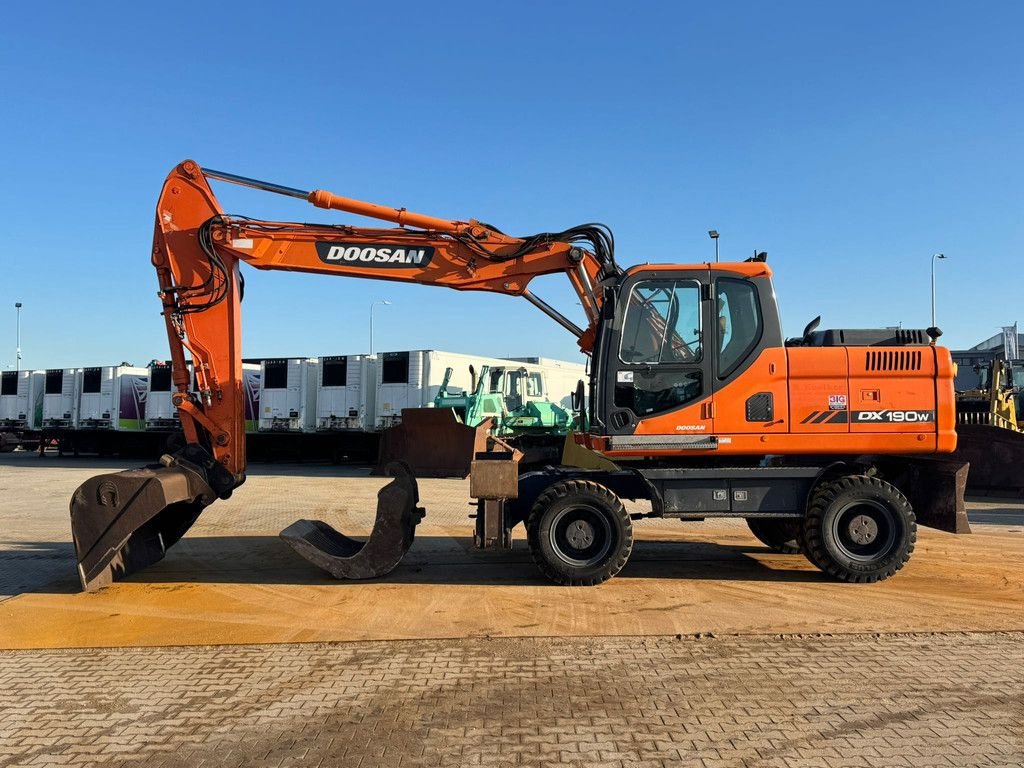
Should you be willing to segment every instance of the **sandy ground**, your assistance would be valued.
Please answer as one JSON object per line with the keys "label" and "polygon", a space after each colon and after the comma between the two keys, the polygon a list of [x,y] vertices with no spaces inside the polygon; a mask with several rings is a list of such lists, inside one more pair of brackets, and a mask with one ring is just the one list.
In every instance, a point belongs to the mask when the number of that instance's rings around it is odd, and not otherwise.
{"label": "sandy ground", "polygon": [[297,517],[321,518],[348,534],[365,533],[372,523],[376,490],[386,481],[366,476],[366,469],[298,465],[253,467],[249,481],[228,501],[214,504],[162,563],[96,594],[81,594],[75,575],[66,506],[74,488],[89,476],[130,466],[114,461],[41,459],[20,453],[0,456],[0,648],[106,647],[479,637],[819,633],[1024,630],[1024,504],[982,500],[970,504],[975,533],[963,537],[920,528],[918,547],[909,565],[892,579],[874,586],[831,583],[800,556],[774,555],[759,544],[740,521],[644,521],[636,525],[637,547],[623,574],[597,588],[562,588],[544,581],[531,562],[521,535],[512,552],[480,553],[472,548],[467,481],[422,480],[421,500],[428,512],[411,552],[391,576],[372,582],[337,582],[300,558],[276,534]]}

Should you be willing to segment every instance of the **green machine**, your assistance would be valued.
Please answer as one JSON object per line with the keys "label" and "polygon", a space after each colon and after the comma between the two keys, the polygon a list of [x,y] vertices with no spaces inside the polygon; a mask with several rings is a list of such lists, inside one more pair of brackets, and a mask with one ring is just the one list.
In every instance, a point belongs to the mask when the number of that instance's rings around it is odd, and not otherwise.
{"label": "green machine", "polygon": [[494,419],[491,434],[504,439],[526,437],[550,439],[559,446],[566,434],[578,428],[577,413],[566,409],[547,398],[542,373],[522,367],[482,366],[478,376],[471,365],[470,371],[474,384],[472,390],[459,394],[448,393],[448,384],[454,369],[448,367],[434,403],[435,408],[453,409],[463,425],[477,427],[488,419]]}
{"label": "green machine", "polygon": [[479,374],[470,365],[471,385],[467,391],[458,393],[448,391],[453,369],[448,367],[431,407],[403,409],[400,423],[382,432],[376,473],[381,474],[390,462],[402,461],[419,477],[464,477],[469,474],[472,460],[479,452],[488,450],[489,438],[497,438],[521,452],[520,468],[561,462],[568,435],[584,427],[585,409],[581,407],[584,391],[581,380],[572,396],[572,409],[567,409],[549,399],[543,372],[516,365],[500,366],[481,366]]}

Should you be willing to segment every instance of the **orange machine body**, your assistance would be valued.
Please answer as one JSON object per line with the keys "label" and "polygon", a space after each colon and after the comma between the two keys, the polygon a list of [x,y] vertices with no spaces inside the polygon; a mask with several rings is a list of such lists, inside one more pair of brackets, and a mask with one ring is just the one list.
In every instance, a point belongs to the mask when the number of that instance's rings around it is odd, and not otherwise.
{"label": "orange machine body", "polygon": [[[158,561],[216,498],[227,498],[245,481],[246,455],[241,336],[242,263],[265,270],[286,270],[412,283],[522,296],[576,337],[581,350],[591,356],[588,430],[577,439],[614,461],[586,470],[584,461],[524,471],[516,451],[494,452],[481,475],[506,478],[480,494],[475,542],[485,548],[511,546],[511,527],[529,519],[550,520],[551,536],[529,533],[534,558],[557,583],[597,583],[611,576],[628,558],[628,519],[617,498],[650,499],[652,515],[699,519],[714,516],[764,518],[784,526],[801,517],[805,536],[829,537],[835,532],[808,512],[814,491],[842,475],[871,502],[839,509],[858,567],[815,551],[813,563],[850,581],[885,578],[901,566],[912,549],[914,518],[944,530],[969,531],[963,505],[966,465],[929,456],[955,449],[954,370],[948,350],[934,345],[937,330],[837,329],[815,332],[813,321],[800,339],[784,340],[769,268],[759,257],[743,263],[636,266],[624,271],[615,263],[612,231],[598,223],[514,238],[479,220],[448,220],[317,191],[310,192],[202,168],[186,160],[169,173],[158,201],[152,254],[172,358],[173,401],[180,415],[185,444],[162,457],[159,466],[91,478],[74,492],[70,509],[80,580],[93,590]],[[394,482],[381,491],[374,537],[357,544],[320,521],[299,521],[281,533],[302,555],[339,577],[364,578],[389,572],[408,549],[421,516],[415,479],[396,462]],[[245,185],[332,209],[392,222],[391,229],[259,220],[225,214],[209,186],[210,178]],[[574,290],[587,322],[578,325],[529,291],[534,276],[563,273]],[[872,567],[864,570],[864,547],[878,541]],[[559,554],[545,554],[560,525]],[[518,476],[514,491],[505,480],[512,471]],[[578,500],[557,509],[568,492]]]}
{"label": "orange machine body", "polygon": [[[907,453],[951,453],[956,446],[953,362],[947,348],[930,345],[916,348],[896,347],[779,347],[765,350],[743,375],[709,397],[678,410],[639,421],[634,435],[702,434],[718,438],[715,448],[687,450],[686,456],[786,454],[790,455]],[[632,458],[680,455],[675,448],[613,449],[604,436],[588,435],[580,439],[611,458]],[[752,423],[748,420],[744,405],[752,395],[772,392],[776,405],[772,420]]]}
{"label": "orange machine body", "polygon": [[[948,350],[932,345],[888,347],[786,346],[780,336],[769,267],[763,262],[636,266],[610,279],[593,254],[551,235],[515,239],[479,221],[449,221],[320,192],[298,193],[316,205],[395,221],[400,227],[387,229],[264,221],[224,215],[202,168],[187,160],[169,175],[158,203],[153,256],[161,287],[183,427],[188,444],[207,442],[216,461],[242,482],[245,458],[241,387],[240,261],[261,269],[299,271],[408,282],[527,296],[532,277],[560,272],[567,275],[589,320],[588,328],[578,329],[581,347],[588,353],[620,320],[603,313],[610,292],[655,274],[702,285],[702,312],[709,312],[717,280],[747,281],[758,286],[767,323],[778,339],[753,351],[738,374],[715,382],[702,397],[681,407],[648,416],[638,415],[627,432],[611,437],[596,426],[579,441],[613,459],[820,454],[914,454],[948,452],[955,449],[953,367]],[[770,419],[751,419],[750,398],[769,395],[773,405]],[[186,349],[195,363],[199,394],[191,393],[185,365]],[[709,320],[703,335],[709,348],[714,330]],[[595,355],[610,359],[614,352],[595,350]]]}

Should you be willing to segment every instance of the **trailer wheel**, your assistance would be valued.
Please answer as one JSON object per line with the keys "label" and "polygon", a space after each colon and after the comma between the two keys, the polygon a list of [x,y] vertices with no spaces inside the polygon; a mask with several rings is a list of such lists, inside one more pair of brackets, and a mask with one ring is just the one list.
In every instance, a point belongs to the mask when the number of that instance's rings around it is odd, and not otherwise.
{"label": "trailer wheel", "polygon": [[908,500],[896,487],[875,477],[851,474],[819,487],[811,498],[801,531],[804,553],[813,564],[838,580],[849,582],[877,582],[890,577],[908,562],[916,543],[916,519]]}
{"label": "trailer wheel", "polygon": [[537,499],[533,505],[527,522],[528,541],[531,555],[543,574],[558,584],[574,586],[592,586],[612,578],[624,567],[630,555],[633,542],[631,521],[619,498],[606,487],[595,482],[582,480],[564,480],[551,485]]}
{"label": "trailer wheel", "polygon": [[801,520],[793,518],[748,518],[746,522],[752,534],[760,541],[775,552],[786,554],[797,554],[801,551],[798,541],[800,534]]}

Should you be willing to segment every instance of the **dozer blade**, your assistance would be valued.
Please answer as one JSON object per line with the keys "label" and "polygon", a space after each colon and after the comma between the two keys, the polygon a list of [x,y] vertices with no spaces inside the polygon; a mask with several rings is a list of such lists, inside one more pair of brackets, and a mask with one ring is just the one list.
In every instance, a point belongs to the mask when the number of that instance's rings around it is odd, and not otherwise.
{"label": "dozer blade", "polygon": [[373,474],[383,474],[386,467],[392,462],[401,462],[407,465],[417,477],[465,477],[469,475],[471,461],[477,452],[486,450],[487,436],[493,420],[487,419],[475,428],[460,422],[452,408],[416,408],[402,410],[402,421],[396,426],[386,429],[381,435],[379,459]]}
{"label": "dozer blade", "polygon": [[202,510],[218,497],[199,469],[186,461],[159,465],[91,477],[75,491],[70,504],[72,532],[83,590],[94,591],[161,560],[168,548],[178,541],[197,519]]}
{"label": "dozer blade", "polygon": [[913,507],[918,524],[955,534],[970,534],[971,530],[966,512],[965,493],[969,464],[954,456],[918,456],[901,461],[904,473],[899,486],[904,490]]}
{"label": "dozer blade", "polygon": [[1024,433],[989,425],[957,425],[958,440],[957,448],[953,456],[970,463],[970,468],[967,478],[967,488],[970,492],[993,494],[1024,495]]}
{"label": "dozer blade", "polygon": [[367,579],[386,575],[396,567],[412,545],[417,525],[426,513],[419,505],[418,486],[407,465],[394,461],[385,469],[395,478],[378,492],[378,503],[374,527],[367,541],[359,541],[344,535],[322,521],[314,520],[298,520],[280,532],[280,536],[300,555],[339,579]]}

